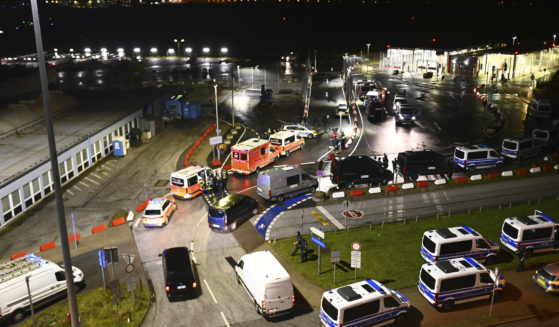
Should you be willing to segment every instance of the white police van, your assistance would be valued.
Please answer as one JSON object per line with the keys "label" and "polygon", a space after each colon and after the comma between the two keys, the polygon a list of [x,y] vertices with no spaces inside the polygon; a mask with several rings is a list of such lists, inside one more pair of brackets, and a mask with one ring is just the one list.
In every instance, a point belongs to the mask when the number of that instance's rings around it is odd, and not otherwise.
{"label": "white police van", "polygon": [[532,137],[522,136],[519,137],[507,138],[503,139],[501,151],[501,155],[514,159],[519,159],[523,158],[538,155],[542,148]]}
{"label": "white police van", "polygon": [[552,114],[551,106],[550,102],[546,99],[540,98],[532,98],[532,99],[528,107],[528,115],[529,115],[535,118],[550,118]]}
{"label": "white police van", "polygon": [[500,239],[502,244],[512,251],[518,254],[524,251],[526,258],[537,252],[541,252],[559,250],[559,224],[551,217],[536,209],[534,214],[529,216],[514,217],[510,217],[505,220],[502,226],[501,237]]}
{"label": "white police van", "polygon": [[458,257],[466,256],[485,261],[485,265],[494,263],[500,249],[498,245],[493,241],[484,237],[468,226],[460,226],[434,230],[429,230],[423,233],[421,252],[421,256],[428,262],[433,262],[445,260]]}
{"label": "white police van", "polygon": [[469,170],[483,168],[496,167],[500,168],[504,163],[504,158],[499,155],[494,149],[482,144],[478,145],[467,145],[456,147],[454,153],[454,162],[460,167]]}
{"label": "white police van", "polygon": [[324,292],[321,300],[320,317],[323,326],[333,327],[350,326],[362,326],[385,325],[393,322],[402,323],[405,319],[410,308],[410,304],[406,296],[395,290],[387,288],[380,283],[374,280],[370,279],[355,283]]}
{"label": "white police van", "polygon": [[454,259],[432,263],[423,264],[420,270],[418,288],[423,297],[438,310],[443,311],[449,311],[457,304],[490,298],[494,292],[497,298],[505,287],[505,280],[503,276],[496,271],[488,269],[479,263],[474,259],[467,257],[461,257]]}
{"label": "white police van", "polygon": [[533,140],[545,148],[553,148],[559,145],[559,124],[547,127],[534,128],[532,132],[532,136]]}

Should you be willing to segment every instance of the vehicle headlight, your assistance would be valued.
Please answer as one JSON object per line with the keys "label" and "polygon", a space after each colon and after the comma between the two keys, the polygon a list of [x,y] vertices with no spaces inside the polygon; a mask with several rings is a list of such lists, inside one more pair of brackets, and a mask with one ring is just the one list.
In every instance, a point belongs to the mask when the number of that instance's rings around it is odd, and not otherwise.
{"label": "vehicle headlight", "polygon": [[403,115],[400,114],[398,115],[399,119],[403,119],[404,118]]}
{"label": "vehicle headlight", "polygon": [[416,120],[416,117],[414,116],[412,116],[412,120]]}

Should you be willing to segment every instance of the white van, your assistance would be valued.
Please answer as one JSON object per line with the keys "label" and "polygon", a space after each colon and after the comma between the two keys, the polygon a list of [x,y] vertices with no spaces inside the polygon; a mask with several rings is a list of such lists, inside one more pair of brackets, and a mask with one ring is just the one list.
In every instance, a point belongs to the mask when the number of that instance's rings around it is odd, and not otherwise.
{"label": "white van", "polygon": [[542,149],[540,145],[534,141],[533,137],[514,137],[512,138],[507,138],[503,139],[501,151],[501,155],[514,159],[519,159],[523,158],[537,155]]}
{"label": "white van", "polygon": [[291,279],[288,273],[270,251],[261,251],[247,254],[240,259],[235,267],[235,271],[238,283],[242,285],[253,302],[257,312],[266,318],[290,313],[293,307],[295,300]]}
{"label": "white van", "polygon": [[374,280],[369,279],[367,280],[355,283],[324,292],[321,299],[320,318],[323,326],[362,326],[385,325],[393,322],[402,323],[405,319],[410,308],[410,304],[406,296],[399,292],[388,288]]}
{"label": "white van", "polygon": [[428,302],[438,310],[443,311],[449,311],[457,304],[469,302],[484,299],[489,299],[494,292],[497,298],[505,287],[505,279],[501,274],[497,275],[497,272],[486,268],[474,259],[467,257],[461,257],[445,261],[438,261],[434,263],[423,264],[420,271],[418,287],[419,291]]}
{"label": "white van", "polygon": [[257,179],[257,194],[263,198],[270,201],[282,201],[286,198],[291,197],[310,192],[314,192],[318,186],[318,180],[314,177],[307,174],[302,168],[295,166],[287,166],[283,167],[277,167],[260,172]]}
{"label": "white van", "polygon": [[532,132],[532,137],[534,140],[545,148],[553,148],[559,145],[559,126],[552,126],[550,127],[534,128]]}
{"label": "white van", "polygon": [[482,144],[478,145],[467,145],[456,147],[454,153],[454,162],[460,167],[469,170],[484,168],[495,167],[500,168],[504,163],[504,159],[493,149],[485,145]]}
{"label": "white van", "polygon": [[535,118],[550,118],[552,113],[551,106],[550,102],[546,99],[540,98],[532,98],[532,99],[528,107],[528,115],[529,115]]}
{"label": "white van", "polygon": [[[43,259],[33,254],[29,254],[21,258],[0,264],[0,320],[8,319],[14,322],[18,322],[24,319],[26,314],[30,309],[29,296],[25,277],[29,277],[29,285],[32,301],[34,306],[39,306],[57,298],[65,296],[67,287],[66,288],[65,271],[60,266],[54,263]],[[84,284],[84,276],[81,270],[75,267],[72,267],[74,283],[82,288]]]}
{"label": "white van", "polygon": [[493,264],[500,250],[499,246],[494,241],[485,238],[470,227],[464,225],[459,227],[453,227],[428,231],[424,232],[422,240],[421,255],[426,262],[434,262],[458,257],[467,256],[480,260],[484,260],[486,264]]}
{"label": "white van", "polygon": [[280,155],[285,156],[289,156],[291,152],[304,148],[305,142],[304,138],[301,137],[294,131],[281,130],[271,135],[270,135],[269,139],[272,146],[278,151]]}
{"label": "white van", "polygon": [[506,218],[502,226],[501,239],[501,243],[509,249],[517,254],[525,251],[526,258],[537,252],[559,250],[559,224],[551,217],[536,209],[534,214],[529,216],[514,217]]}

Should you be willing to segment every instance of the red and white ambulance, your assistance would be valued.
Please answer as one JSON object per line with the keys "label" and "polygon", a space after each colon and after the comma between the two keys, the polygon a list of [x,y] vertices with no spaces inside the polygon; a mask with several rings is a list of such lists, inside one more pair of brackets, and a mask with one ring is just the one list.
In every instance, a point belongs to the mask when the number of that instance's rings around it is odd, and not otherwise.
{"label": "red and white ambulance", "polygon": [[232,158],[231,159],[232,171],[241,174],[248,175],[264,167],[277,160],[279,156],[279,152],[272,146],[271,141],[257,138],[252,138],[235,145],[231,147]]}
{"label": "red and white ambulance", "polygon": [[298,136],[296,132],[292,131],[282,130],[270,135],[269,139],[271,144],[279,153],[279,155],[283,155],[288,156],[292,152],[303,148],[305,144],[304,138]]}
{"label": "red and white ambulance", "polygon": [[208,183],[208,179],[211,178],[213,172],[210,168],[198,165],[194,165],[172,173],[170,178],[171,192],[174,197],[181,199],[191,199],[196,197],[202,193],[201,184]]}

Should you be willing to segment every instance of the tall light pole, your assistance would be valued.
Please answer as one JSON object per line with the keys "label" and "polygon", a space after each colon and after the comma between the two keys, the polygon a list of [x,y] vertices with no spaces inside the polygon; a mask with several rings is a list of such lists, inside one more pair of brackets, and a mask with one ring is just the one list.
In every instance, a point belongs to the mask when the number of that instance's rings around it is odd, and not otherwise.
{"label": "tall light pole", "polygon": [[177,57],[181,58],[180,57],[180,44],[185,42],[184,38],[179,39],[175,38],[173,42],[177,44]]}
{"label": "tall light pole", "polygon": [[369,54],[369,48],[371,44],[369,43],[365,44],[367,45],[367,75],[369,71],[369,59],[370,61]]}
{"label": "tall light pole", "polygon": [[512,44],[513,48],[515,44],[515,40],[517,39],[517,36],[513,36],[512,39],[513,40]]}
{"label": "tall light pole", "polygon": [[240,80],[241,75],[240,74],[240,67],[241,66],[237,65],[237,77],[239,89],[241,87]]}
{"label": "tall light pole", "polygon": [[33,23],[37,54],[41,88],[49,148],[51,169],[54,185],[59,230],[65,275],[71,326],[76,327],[80,327],[77,301],[75,291],[70,251],[68,242],[68,238],[65,214],[64,210],[63,195],[60,181],[59,166],[53,127],[52,118],[52,114],[50,106],[50,98],[43,46],[38,9],[37,0],[31,0]]}
{"label": "tall light pole", "polygon": [[[214,98],[215,106],[216,124],[216,135],[219,136],[220,136],[219,122],[218,115],[218,103],[217,88],[218,86],[214,79],[214,92],[215,100]],[[218,160],[220,160],[220,157],[219,148],[217,148],[217,152]]]}
{"label": "tall light pole", "polygon": [[253,87],[254,81],[254,67],[251,67],[251,88]]}
{"label": "tall light pole", "polygon": [[553,41],[552,45],[555,46],[555,43],[556,37],[558,35],[554,34],[553,34]]}

